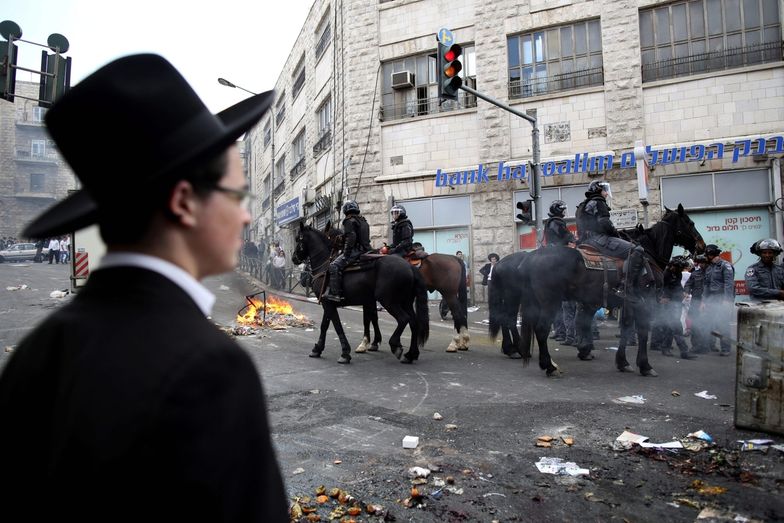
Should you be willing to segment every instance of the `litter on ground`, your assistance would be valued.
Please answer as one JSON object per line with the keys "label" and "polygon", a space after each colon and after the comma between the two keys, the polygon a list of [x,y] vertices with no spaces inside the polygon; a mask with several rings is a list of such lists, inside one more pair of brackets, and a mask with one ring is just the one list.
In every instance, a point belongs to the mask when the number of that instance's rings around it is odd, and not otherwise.
{"label": "litter on ground", "polygon": [[623,404],[644,404],[646,400],[642,395],[635,395],[631,396],[626,396],[617,398],[612,402]]}
{"label": "litter on ground", "polygon": [[696,396],[705,399],[717,399],[717,395],[708,394],[708,390],[703,390],[703,391],[693,394]]}
{"label": "litter on ground", "polygon": [[589,469],[582,468],[573,462],[565,462],[560,458],[540,457],[540,460],[536,464],[537,469],[542,473],[567,476],[572,476],[589,475]]}

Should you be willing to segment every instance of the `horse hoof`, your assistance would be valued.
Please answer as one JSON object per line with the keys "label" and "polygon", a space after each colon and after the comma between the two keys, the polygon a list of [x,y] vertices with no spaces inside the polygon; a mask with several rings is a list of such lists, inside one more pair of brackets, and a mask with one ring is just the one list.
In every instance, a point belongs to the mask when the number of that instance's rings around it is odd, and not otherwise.
{"label": "horse hoof", "polygon": [[632,372],[631,366],[628,364],[624,365],[626,366],[618,366],[618,371],[621,372]]}
{"label": "horse hoof", "polygon": [[640,370],[640,372],[642,376],[651,377],[658,377],[658,374],[652,369],[649,369],[645,370]]}
{"label": "horse hoof", "polygon": [[578,354],[578,358],[583,361],[589,361],[594,359],[594,355],[589,353],[587,354]]}
{"label": "horse hoof", "polygon": [[457,352],[457,348],[451,345],[450,346],[449,345],[445,351],[445,352],[452,353],[453,353]]}
{"label": "horse hoof", "polygon": [[344,356],[342,356],[336,361],[340,364],[349,364],[350,362],[350,357]]}
{"label": "horse hoof", "polygon": [[400,360],[403,354],[403,350],[402,346],[400,347],[396,347],[392,349],[392,351],[395,356],[398,360]]}
{"label": "horse hoof", "polygon": [[409,358],[410,357],[405,357],[399,361],[401,362],[399,363],[406,364],[413,364],[414,360]]}
{"label": "horse hoof", "polygon": [[367,352],[368,349],[367,348],[363,346],[364,347],[358,347],[355,349],[355,353],[363,353]]}
{"label": "horse hoof", "polygon": [[319,351],[315,351],[314,349],[309,355],[309,357],[314,358],[320,358],[321,356],[321,352]]}
{"label": "horse hoof", "polygon": [[522,355],[520,353],[516,352],[511,352],[513,353],[506,353],[507,356],[511,359],[522,359]]}
{"label": "horse hoof", "polygon": [[548,369],[546,372],[546,376],[549,377],[556,378],[560,378],[562,375],[560,369],[556,366],[552,369]]}
{"label": "horse hoof", "polygon": [[379,348],[378,344],[372,344],[367,350],[370,352],[376,352],[380,349]]}
{"label": "horse hoof", "polygon": [[459,349],[457,350],[462,351],[467,351],[470,349],[466,346],[461,346],[457,348]]}

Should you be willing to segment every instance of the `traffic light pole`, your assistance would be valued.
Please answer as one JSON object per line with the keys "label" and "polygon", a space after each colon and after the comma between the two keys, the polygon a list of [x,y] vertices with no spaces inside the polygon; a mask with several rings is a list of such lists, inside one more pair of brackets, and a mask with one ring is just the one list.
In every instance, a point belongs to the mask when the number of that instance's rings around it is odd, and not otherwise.
{"label": "traffic light pole", "polygon": [[532,173],[529,182],[529,192],[534,202],[536,231],[537,235],[537,245],[541,245],[543,237],[543,213],[541,200],[540,181],[540,150],[539,131],[536,118],[516,110],[491,97],[485,95],[466,85],[460,85],[461,89],[496,106],[528,121],[532,126]]}

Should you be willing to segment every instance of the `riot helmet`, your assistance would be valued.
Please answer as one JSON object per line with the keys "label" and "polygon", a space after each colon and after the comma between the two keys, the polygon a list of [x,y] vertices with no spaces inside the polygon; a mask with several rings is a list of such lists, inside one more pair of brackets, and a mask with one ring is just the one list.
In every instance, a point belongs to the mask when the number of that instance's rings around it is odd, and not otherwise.
{"label": "riot helmet", "polygon": [[567,206],[565,202],[561,200],[554,200],[551,204],[548,214],[551,217],[559,217],[563,218],[564,217]]}
{"label": "riot helmet", "polygon": [[355,200],[349,200],[344,203],[343,208],[343,213],[346,215],[356,214],[360,214],[360,210],[359,206]]}
{"label": "riot helmet", "polygon": [[713,244],[710,244],[706,246],[705,253],[706,256],[718,256],[722,251],[717,245]]}
{"label": "riot helmet", "polygon": [[393,221],[397,221],[399,218],[404,219],[407,217],[406,212],[406,208],[401,205],[394,205],[391,210],[390,213],[392,217]]}
{"label": "riot helmet", "polygon": [[752,247],[752,254],[760,255],[762,251],[767,250],[773,251],[777,255],[782,252],[782,248],[778,241],[772,238],[759,240]]}
{"label": "riot helmet", "polygon": [[588,187],[587,193],[592,195],[597,194],[601,194],[602,191],[607,191],[608,197],[612,198],[611,188],[609,182],[601,180],[593,180]]}

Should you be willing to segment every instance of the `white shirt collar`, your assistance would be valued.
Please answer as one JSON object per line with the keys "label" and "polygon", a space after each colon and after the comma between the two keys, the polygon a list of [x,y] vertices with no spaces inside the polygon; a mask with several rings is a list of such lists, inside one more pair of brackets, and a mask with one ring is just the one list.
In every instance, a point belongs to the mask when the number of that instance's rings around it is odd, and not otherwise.
{"label": "white shirt collar", "polygon": [[96,270],[114,267],[126,266],[142,268],[158,273],[176,284],[191,297],[205,316],[210,316],[216,297],[190,274],[176,265],[157,257],[133,252],[114,252],[105,254]]}

